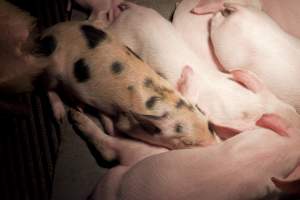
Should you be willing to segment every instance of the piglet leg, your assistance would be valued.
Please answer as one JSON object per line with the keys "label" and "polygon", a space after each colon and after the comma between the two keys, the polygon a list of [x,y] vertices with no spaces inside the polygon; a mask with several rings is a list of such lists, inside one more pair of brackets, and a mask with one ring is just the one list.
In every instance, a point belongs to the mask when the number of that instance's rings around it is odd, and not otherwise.
{"label": "piglet leg", "polygon": [[50,104],[52,108],[52,110],[54,117],[57,121],[62,123],[64,118],[66,114],[66,113],[63,102],[62,101],[58,95],[58,94],[53,91],[49,91],[48,94]]}
{"label": "piglet leg", "polygon": [[84,114],[74,109],[70,109],[70,116],[72,124],[73,125],[75,129],[79,130],[87,140],[95,146],[95,147],[103,157],[105,159],[108,161],[116,160],[117,156],[117,152],[114,148],[114,142],[113,138],[108,135],[107,135],[89,118]]}
{"label": "piglet leg", "polygon": [[151,155],[167,151],[166,149],[149,145],[142,142],[136,141],[132,139],[127,139],[120,137],[113,137],[107,134],[101,129],[88,117],[83,113],[74,109],[70,109],[70,116],[73,126],[83,134],[89,142],[95,146],[95,147],[107,161],[110,161],[118,159],[121,165],[129,166],[134,164],[142,159]]}

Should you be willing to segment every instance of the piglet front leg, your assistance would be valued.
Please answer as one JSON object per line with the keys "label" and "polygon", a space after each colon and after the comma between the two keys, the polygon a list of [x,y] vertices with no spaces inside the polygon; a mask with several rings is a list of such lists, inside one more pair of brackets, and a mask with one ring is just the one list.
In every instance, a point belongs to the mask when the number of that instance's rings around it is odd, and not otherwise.
{"label": "piglet front leg", "polygon": [[92,200],[102,199],[103,200],[117,200],[119,188],[125,173],[137,163],[147,157],[152,155],[162,153],[167,151],[166,149],[149,145],[142,142],[137,141],[118,137],[113,137],[105,134],[103,130],[96,125],[91,119],[81,112],[71,108],[70,114],[74,127],[81,132],[87,139],[90,143],[94,145],[99,152],[108,161],[114,160],[118,159],[120,164],[108,170],[98,183],[89,199]]}
{"label": "piglet front leg", "polygon": [[64,109],[64,104],[56,92],[52,91],[49,91],[48,94],[49,101],[52,108],[52,110],[54,117],[56,121],[62,123],[64,118],[66,114],[65,107]]}
{"label": "piglet front leg", "polygon": [[146,157],[150,156],[150,155],[167,151],[166,149],[149,145],[145,143],[136,141],[132,139],[127,139],[120,137],[114,137],[107,134],[100,128],[87,116],[83,113],[74,109],[70,109],[70,116],[73,126],[80,131],[87,140],[96,147],[96,148],[102,155],[107,161],[111,161],[115,159],[119,159],[120,163],[123,165],[131,165]]}

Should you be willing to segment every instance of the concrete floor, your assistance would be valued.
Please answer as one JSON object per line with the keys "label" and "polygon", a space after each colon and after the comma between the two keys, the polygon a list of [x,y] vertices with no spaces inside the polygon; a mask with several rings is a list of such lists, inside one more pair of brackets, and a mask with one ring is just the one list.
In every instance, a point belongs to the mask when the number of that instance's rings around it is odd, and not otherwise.
{"label": "concrete floor", "polygon": [[[52,200],[79,200],[86,199],[99,179],[105,173],[106,169],[100,167],[97,163],[95,159],[90,152],[86,144],[73,130],[66,117],[65,122],[61,124],[61,128],[62,138],[60,150],[55,170],[55,174],[54,178]],[[172,13],[175,8],[175,2],[179,0],[132,0],[132,1],[155,9],[162,14],[165,18],[169,19]]]}

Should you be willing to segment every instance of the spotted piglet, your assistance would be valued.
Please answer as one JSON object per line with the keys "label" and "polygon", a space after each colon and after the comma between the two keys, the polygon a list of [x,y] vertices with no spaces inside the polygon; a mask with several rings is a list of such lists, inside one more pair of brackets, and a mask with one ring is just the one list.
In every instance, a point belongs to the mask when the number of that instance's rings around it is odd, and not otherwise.
{"label": "spotted piglet", "polygon": [[[48,44],[44,47],[50,52],[48,56],[49,62],[49,67],[47,71],[48,76],[53,78],[51,82],[52,87],[63,89],[63,94],[67,94],[73,98],[66,99],[76,99],[75,104],[85,104],[98,110],[112,118],[118,130],[128,133],[133,137],[151,143],[163,146],[171,149],[182,148],[198,145],[207,145],[214,142],[214,138],[209,128],[209,122],[194,106],[189,103],[164,79],[157,74],[134,53],[129,47],[125,46],[118,42],[110,35],[101,29],[101,24],[97,22],[67,22],[65,23],[57,24],[46,31],[41,38],[42,43]],[[58,102],[60,99],[56,96]]]}

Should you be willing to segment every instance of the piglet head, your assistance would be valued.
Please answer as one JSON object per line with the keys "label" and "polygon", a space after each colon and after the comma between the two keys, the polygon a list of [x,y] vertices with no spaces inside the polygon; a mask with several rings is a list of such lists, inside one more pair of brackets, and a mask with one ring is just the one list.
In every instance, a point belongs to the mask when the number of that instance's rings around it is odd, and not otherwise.
{"label": "piglet head", "polygon": [[59,24],[49,29],[41,38],[44,43],[45,56],[49,59],[49,63],[48,74],[58,79],[57,83],[66,88],[65,93],[72,93],[72,97],[83,103],[93,107],[115,119],[118,129],[123,132],[128,133],[133,137],[155,144],[167,147],[172,149],[177,148],[182,148],[197,145],[203,145],[212,143],[214,139],[208,127],[208,119],[185,100],[166,80],[162,78],[156,73],[145,63],[129,48],[116,41],[112,36],[103,31],[97,22],[92,22],[68,22]]}
{"label": "piglet head", "polygon": [[[150,143],[165,147],[170,149],[174,149],[187,148],[195,146],[204,146],[212,144],[216,142],[214,136],[213,130],[212,130],[209,122],[196,108],[181,98],[177,101],[175,105],[171,104],[172,108],[162,102],[157,102],[156,109],[163,114],[157,115],[146,115],[137,113],[133,113],[133,117],[139,122],[138,129],[129,132],[131,136],[144,140]],[[165,108],[163,109],[159,108],[160,106]]]}

